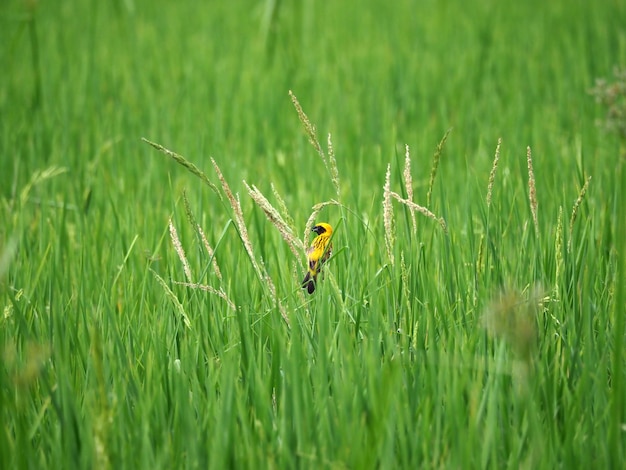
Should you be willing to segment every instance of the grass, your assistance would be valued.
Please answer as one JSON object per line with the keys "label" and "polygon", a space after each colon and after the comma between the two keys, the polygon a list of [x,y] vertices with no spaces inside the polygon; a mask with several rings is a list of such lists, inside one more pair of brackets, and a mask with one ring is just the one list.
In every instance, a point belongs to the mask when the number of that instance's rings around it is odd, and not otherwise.
{"label": "grass", "polygon": [[[626,180],[619,86],[626,57],[626,7],[610,0],[590,9],[585,2],[409,2],[217,2],[201,7],[191,2],[66,2],[61,5],[11,0],[0,7],[0,95],[0,431],[0,468],[397,468],[618,468],[626,456],[625,321]],[[327,221],[335,227],[333,256],[313,297],[301,291],[305,251],[314,221]]]}

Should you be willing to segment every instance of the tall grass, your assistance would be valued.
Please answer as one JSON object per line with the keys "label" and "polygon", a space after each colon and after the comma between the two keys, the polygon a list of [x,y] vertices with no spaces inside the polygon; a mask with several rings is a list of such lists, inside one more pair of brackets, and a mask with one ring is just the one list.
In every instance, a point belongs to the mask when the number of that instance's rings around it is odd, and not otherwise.
{"label": "tall grass", "polygon": [[[4,468],[259,468],[486,468],[618,468],[626,456],[624,331],[625,265],[623,138],[618,130],[620,73],[611,70],[626,57],[626,8],[617,1],[589,7],[583,2],[528,2],[508,6],[493,1],[324,3],[154,3],[141,1],[103,4],[8,2],[0,10],[0,94],[0,465]],[[334,225],[333,251],[312,297],[300,288],[311,227],[321,220]]]}

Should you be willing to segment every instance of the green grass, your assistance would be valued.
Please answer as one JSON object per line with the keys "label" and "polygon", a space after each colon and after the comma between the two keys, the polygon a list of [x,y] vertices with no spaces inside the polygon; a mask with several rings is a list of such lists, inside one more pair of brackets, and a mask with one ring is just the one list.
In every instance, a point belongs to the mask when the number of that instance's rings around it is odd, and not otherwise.
{"label": "green grass", "polygon": [[[153,2],[143,1],[35,3],[9,0],[0,7],[0,451],[0,468],[618,468],[626,458],[625,310],[626,300],[626,173],[623,167],[624,140],[595,126],[607,111],[588,93],[599,76],[611,80],[614,66],[626,65],[625,2],[531,1],[514,4],[494,1],[244,2]],[[304,231],[314,205],[329,201],[314,219],[334,224],[334,254],[313,297],[301,292],[305,254],[295,255],[243,182],[258,189],[279,212],[293,240],[311,240]],[[447,231],[434,219],[415,213],[416,231],[408,206],[391,196],[394,237],[386,239],[383,200],[393,192],[403,200],[410,195],[404,183],[405,143],[410,148],[413,201],[445,221]],[[331,133],[340,191],[308,137],[288,94],[296,95],[328,158],[327,137]],[[535,229],[529,201],[527,146],[531,148],[538,209]],[[189,262],[189,280],[170,236],[170,218]],[[489,206],[485,200],[498,138],[502,143]],[[572,209],[588,176],[592,176],[572,224]],[[178,162],[141,140],[152,141],[179,155]],[[228,199],[225,184],[240,198],[241,216]],[[449,128],[451,132],[439,153],[436,148]],[[203,232],[215,254],[204,249]],[[390,164],[388,193],[383,189]],[[210,158],[224,175],[221,182]]]}

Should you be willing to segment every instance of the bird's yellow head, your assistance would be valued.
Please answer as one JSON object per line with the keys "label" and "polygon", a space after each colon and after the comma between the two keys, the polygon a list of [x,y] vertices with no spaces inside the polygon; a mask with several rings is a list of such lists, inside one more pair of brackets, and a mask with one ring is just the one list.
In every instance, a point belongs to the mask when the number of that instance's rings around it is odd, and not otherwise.
{"label": "bird's yellow head", "polygon": [[321,222],[317,224],[312,228],[312,232],[314,232],[318,235],[320,235],[324,234],[328,236],[332,235],[333,231],[332,226],[327,223]]}

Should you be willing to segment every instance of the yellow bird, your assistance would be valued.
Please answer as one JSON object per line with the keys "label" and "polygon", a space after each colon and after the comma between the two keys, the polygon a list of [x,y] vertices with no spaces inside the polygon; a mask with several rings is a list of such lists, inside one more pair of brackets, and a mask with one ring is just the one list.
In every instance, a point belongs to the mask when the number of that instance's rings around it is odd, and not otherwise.
{"label": "yellow bird", "polygon": [[332,244],[330,241],[333,231],[332,227],[328,224],[323,222],[317,224],[312,228],[312,232],[316,232],[317,236],[313,241],[311,245],[307,250],[308,267],[308,271],[302,283],[302,288],[306,288],[309,294],[313,294],[315,290],[317,278],[323,264],[330,258],[332,250]]}

